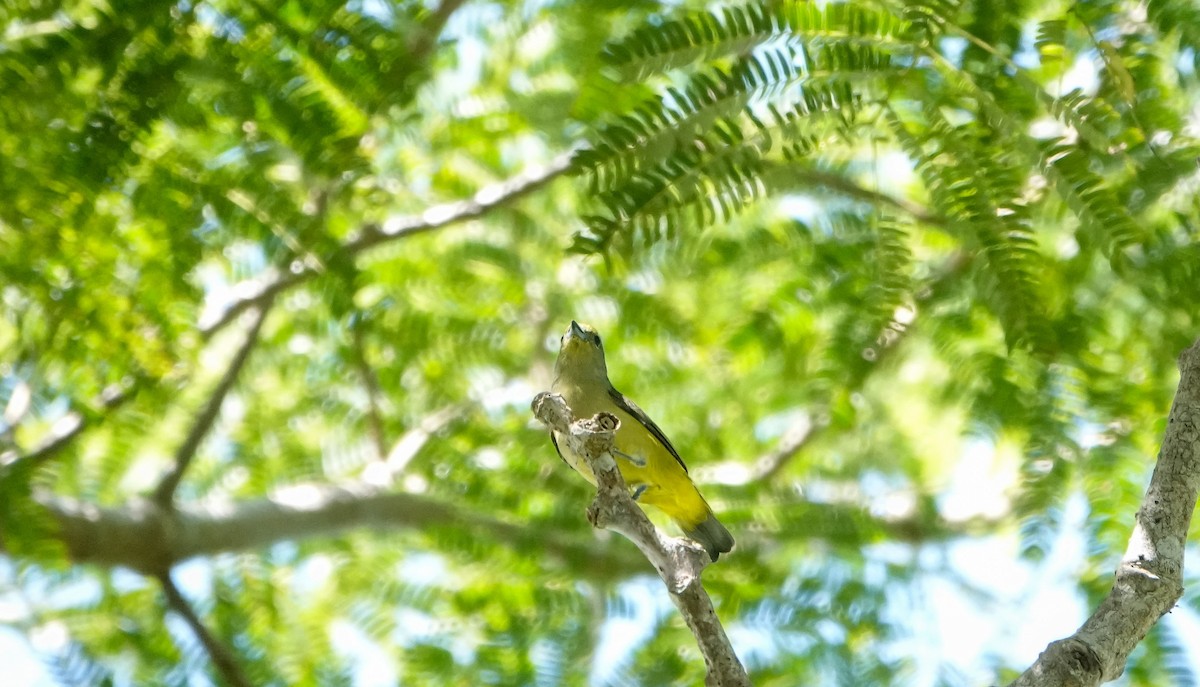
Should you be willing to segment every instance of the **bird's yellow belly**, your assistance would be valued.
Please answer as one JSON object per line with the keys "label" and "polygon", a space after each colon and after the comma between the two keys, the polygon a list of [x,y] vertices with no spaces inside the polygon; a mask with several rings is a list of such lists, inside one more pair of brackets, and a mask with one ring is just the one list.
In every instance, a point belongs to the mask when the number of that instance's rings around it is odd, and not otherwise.
{"label": "bird's yellow belly", "polygon": [[[683,468],[673,455],[644,428],[637,419],[615,406],[602,407],[587,400],[588,394],[566,393],[561,392],[577,417],[586,418],[602,411],[614,414],[620,422],[613,444],[617,466],[630,489],[638,496],[638,501],[654,506],[688,527],[708,518],[708,507]],[[584,459],[569,449],[565,438],[559,434],[556,438],[561,453],[568,464],[595,486],[596,482],[594,473]]]}

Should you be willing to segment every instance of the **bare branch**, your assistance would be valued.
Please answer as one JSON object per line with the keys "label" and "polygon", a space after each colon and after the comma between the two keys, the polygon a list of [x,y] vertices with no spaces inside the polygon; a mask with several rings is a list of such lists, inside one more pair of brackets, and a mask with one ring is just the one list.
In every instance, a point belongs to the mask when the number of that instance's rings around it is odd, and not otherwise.
{"label": "bare branch", "polygon": [[772,478],[781,471],[784,466],[812,440],[815,434],[819,431],[819,427],[814,425],[812,418],[806,413],[802,413],[783,434],[774,449],[759,457],[751,470],[753,481],[768,480]]}
{"label": "bare branch", "polygon": [[171,578],[169,572],[164,572],[157,576],[163,588],[168,607],[180,615],[204,647],[210,658],[227,683],[236,687],[253,687],[251,682],[237,663],[234,655],[228,646],[215,637],[202,622],[180,591]]}
{"label": "bare branch", "polygon": [[392,217],[381,224],[367,224],[361,228],[360,235],[345,244],[344,250],[351,255],[356,255],[364,250],[386,242],[438,229],[453,223],[481,216],[492,209],[510,202],[542,187],[570,169],[573,153],[561,155],[547,165],[527,170],[505,181],[484,188],[469,199],[435,206],[417,215]]}
{"label": "bare branch", "polygon": [[206,403],[197,416],[189,432],[176,452],[173,466],[164,476],[155,490],[153,498],[159,504],[165,507],[171,506],[176,489],[202,441],[211,428],[215,421],[225,398],[234,385],[258,338],[270,304],[266,303],[256,310],[243,342],[230,362],[228,367]]}
{"label": "bare branch", "polygon": [[1179,363],[1181,375],[1159,456],[1123,558],[1117,568],[1112,589],[1094,612],[1072,636],[1051,643],[1028,670],[1012,683],[1010,687],[1044,687],[1063,685],[1086,687],[1117,679],[1122,675],[1128,656],[1161,616],[1172,609],[1183,593],[1183,569],[1185,544],[1200,485],[1200,377],[1200,340],[1182,353]]}
{"label": "bare branch", "polygon": [[[322,262],[329,263],[340,258],[352,258],[375,246],[442,228],[461,221],[478,217],[497,207],[502,206],[541,188],[569,170],[571,165],[571,154],[563,154],[546,166],[529,169],[505,181],[483,188],[470,199],[434,206],[417,215],[392,217],[381,224],[369,223],[361,226],[358,233],[339,248],[338,255]],[[239,314],[253,307],[261,307],[276,295],[313,277],[320,271],[319,263],[313,260],[295,260],[287,270],[249,281],[234,288],[241,295],[220,311],[204,317],[199,325],[202,336],[208,338],[227,325]]]}
{"label": "bare branch", "polygon": [[[21,464],[31,464],[35,467],[53,457],[68,446],[89,424],[87,416],[77,411],[71,411],[56,422],[47,436],[32,450],[27,454],[19,455],[11,451],[0,454],[0,468],[15,467]],[[131,398],[137,384],[130,379],[119,384],[115,384],[105,388],[93,405],[98,405],[103,413],[111,412]]]}
{"label": "bare branch", "polygon": [[414,62],[420,62],[425,60],[434,47],[446,23],[452,14],[464,4],[466,0],[443,0],[422,25],[410,47],[410,55]]}
{"label": "bare branch", "polygon": [[780,473],[792,459],[814,440],[827,425],[826,423],[816,424],[809,413],[801,412],[785,431],[773,448],[758,457],[750,465],[738,460],[731,460],[716,464],[698,466],[692,470],[693,480],[700,484],[721,484],[729,486],[740,485],[770,480]]}
{"label": "bare branch", "polygon": [[699,577],[709,560],[703,548],[690,541],[666,536],[659,532],[632,499],[611,454],[612,442],[620,421],[611,414],[601,413],[590,419],[576,419],[562,397],[543,392],[534,399],[532,406],[535,415],[543,424],[565,436],[572,450],[587,460],[597,478],[597,495],[588,510],[588,519],[594,526],[615,531],[630,539],[656,568],[667,587],[672,599],[692,632],[705,659],[707,671],[706,684],[715,687],[749,687],[749,679],[731,645]]}
{"label": "bare branch", "polygon": [[199,324],[201,335],[206,339],[210,338],[246,311],[256,308],[260,309],[274,300],[277,295],[309,279],[320,271],[319,266],[316,262],[297,259],[290,264],[288,271],[280,272],[269,270],[262,275],[247,280],[236,285],[232,290],[239,295],[228,304],[219,309],[204,313]]}
{"label": "bare branch", "polygon": [[425,445],[429,438],[463,416],[472,405],[467,403],[460,403],[444,407],[422,418],[410,429],[401,436],[387,453],[383,464],[371,463],[364,469],[362,477],[368,483],[380,486],[390,485],[398,475],[402,474],[409,463]]}

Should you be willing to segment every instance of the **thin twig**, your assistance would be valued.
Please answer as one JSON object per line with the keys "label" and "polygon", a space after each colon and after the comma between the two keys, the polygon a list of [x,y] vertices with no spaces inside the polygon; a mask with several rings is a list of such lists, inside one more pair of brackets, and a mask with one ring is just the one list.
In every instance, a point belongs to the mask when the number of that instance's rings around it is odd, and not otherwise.
{"label": "thin twig", "polygon": [[387,455],[386,436],[380,406],[384,397],[380,388],[377,376],[366,358],[364,329],[365,325],[360,315],[351,325],[353,360],[367,394],[367,418],[376,460],[381,461],[385,460]]}
{"label": "thin twig", "polygon": [[382,480],[376,478],[375,481],[390,484],[393,479],[403,473],[409,463],[424,446],[431,436],[445,428],[454,421],[466,414],[471,405],[467,403],[459,403],[444,407],[423,417],[397,440],[386,454],[385,469]]}
{"label": "thin twig", "polygon": [[[35,467],[52,458],[69,445],[90,423],[86,415],[78,411],[71,411],[56,422],[49,433],[33,450],[21,456],[12,451],[0,455],[0,468],[15,468],[22,465],[31,465]],[[93,405],[98,405],[102,413],[108,413],[118,408],[133,396],[137,384],[133,381],[126,381],[105,388]]]}
{"label": "thin twig", "polygon": [[588,517],[594,526],[616,531],[632,541],[654,566],[667,587],[672,599],[695,638],[706,663],[706,685],[713,687],[750,687],[749,679],[716,614],[711,600],[701,582],[701,573],[710,560],[703,548],[690,541],[668,537],[660,533],[632,499],[611,453],[613,440],[620,421],[611,414],[601,413],[590,419],[576,419],[561,396],[542,392],[534,400],[532,406],[535,416],[544,424],[565,438],[573,452],[583,456],[592,469],[597,481],[597,495],[588,510]]}
{"label": "thin twig", "polygon": [[896,208],[925,224],[936,227],[945,227],[950,223],[946,218],[917,203],[858,185],[846,176],[817,169],[788,166],[788,178],[798,186],[808,187],[814,185],[819,185],[853,198],[877,205]]}
{"label": "thin twig", "polygon": [[243,342],[235,354],[224,374],[196,418],[189,432],[177,450],[172,468],[164,476],[155,490],[153,498],[155,502],[164,507],[170,507],[173,501],[175,492],[185,472],[203,440],[215,422],[225,398],[235,383],[257,340],[269,308],[269,302],[256,310]]}
{"label": "thin twig", "polygon": [[772,479],[806,446],[814,439],[827,424],[816,424],[808,414],[804,413],[784,433],[775,447],[757,459],[751,469],[751,481],[756,482]]}
{"label": "thin twig", "polygon": [[691,472],[692,480],[698,484],[719,484],[727,486],[738,486],[771,480],[787,466],[791,460],[813,441],[828,424],[824,422],[817,424],[809,412],[801,412],[795,421],[791,423],[773,447],[749,463],[739,459],[731,459],[719,463],[695,466]]}
{"label": "thin twig", "polygon": [[216,311],[207,312],[202,315],[199,325],[201,336],[206,339],[210,338],[245,312],[254,308],[261,308],[281,293],[307,280],[321,271],[316,262],[295,259],[285,271],[269,270],[262,275],[241,282],[230,289],[239,295],[229,303]]}
{"label": "thin twig", "polygon": [[163,572],[158,576],[169,608],[181,616],[203,646],[214,664],[227,683],[235,687],[252,687],[252,683],[239,666],[231,649],[213,635],[200,619],[173,581],[169,572]]}
{"label": "thin twig", "polygon": [[[570,169],[572,154],[562,154],[546,166],[529,169],[505,181],[483,188],[470,199],[434,206],[419,214],[393,217],[380,224],[368,223],[361,226],[356,236],[350,239],[337,250],[337,255],[321,261],[328,265],[339,259],[353,258],[375,246],[439,229],[458,222],[478,217],[497,207],[504,205],[543,187]],[[234,291],[243,294],[214,315],[203,319],[199,325],[202,336],[208,338],[227,325],[240,314],[253,307],[261,307],[279,293],[310,279],[320,272],[319,264],[312,260],[296,260],[287,269],[235,286]]]}

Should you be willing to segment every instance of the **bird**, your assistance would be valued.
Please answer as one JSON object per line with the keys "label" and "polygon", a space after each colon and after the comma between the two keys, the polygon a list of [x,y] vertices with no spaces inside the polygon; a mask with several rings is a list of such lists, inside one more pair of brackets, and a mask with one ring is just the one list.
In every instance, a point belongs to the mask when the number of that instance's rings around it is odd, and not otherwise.
{"label": "bird", "polygon": [[[637,405],[613,386],[609,379],[601,337],[593,327],[573,321],[562,337],[551,392],[561,395],[576,417],[587,418],[604,411],[615,415],[621,423],[613,440],[613,454],[622,475],[636,502],[655,507],[671,518],[687,537],[703,546],[712,561],[733,548],[734,540],[729,532],[717,519],[689,476],[686,465],[661,428]],[[587,461],[571,450],[564,435],[551,430],[552,441],[560,458],[595,486],[596,478]]]}

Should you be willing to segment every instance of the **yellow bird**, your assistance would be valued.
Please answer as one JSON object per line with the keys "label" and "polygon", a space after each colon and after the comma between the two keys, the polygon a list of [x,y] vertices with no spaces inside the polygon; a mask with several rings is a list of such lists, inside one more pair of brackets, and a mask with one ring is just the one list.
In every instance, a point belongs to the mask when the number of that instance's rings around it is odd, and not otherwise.
{"label": "yellow bird", "polygon": [[[550,391],[561,395],[577,417],[588,418],[602,411],[612,412],[621,422],[614,440],[614,456],[623,477],[638,502],[654,506],[672,518],[687,536],[703,546],[714,562],[721,553],[730,551],[735,543],[732,536],[716,518],[688,475],[686,465],[662,430],[633,402],[613,387],[609,380],[600,335],[592,328],[573,321],[562,338],[560,351],[555,367],[556,378]],[[595,486],[596,480],[593,471],[584,459],[571,451],[564,437],[553,431],[551,437],[561,459]]]}

